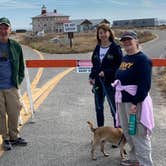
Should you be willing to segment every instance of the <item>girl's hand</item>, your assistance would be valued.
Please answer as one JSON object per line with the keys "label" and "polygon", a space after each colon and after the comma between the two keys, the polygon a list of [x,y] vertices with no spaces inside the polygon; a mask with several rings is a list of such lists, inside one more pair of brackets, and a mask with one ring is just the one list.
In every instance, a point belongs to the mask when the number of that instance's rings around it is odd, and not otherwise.
{"label": "girl's hand", "polygon": [[137,105],[131,105],[129,112],[129,114],[136,114],[137,111],[136,106]]}
{"label": "girl's hand", "polygon": [[95,83],[95,79],[89,79],[89,81],[90,85],[94,85]]}
{"label": "girl's hand", "polygon": [[102,70],[99,74],[100,77],[104,77],[104,72]]}

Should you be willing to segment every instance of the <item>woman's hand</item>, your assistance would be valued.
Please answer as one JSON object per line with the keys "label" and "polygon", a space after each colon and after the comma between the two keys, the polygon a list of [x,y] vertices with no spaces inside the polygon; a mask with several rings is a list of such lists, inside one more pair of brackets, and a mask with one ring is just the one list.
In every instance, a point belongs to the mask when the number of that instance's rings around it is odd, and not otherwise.
{"label": "woman's hand", "polygon": [[100,77],[104,77],[104,72],[102,70],[99,74]]}
{"label": "woman's hand", "polygon": [[95,83],[95,79],[89,79],[89,81],[90,85],[94,85]]}
{"label": "woman's hand", "polygon": [[136,114],[137,111],[136,107],[137,106],[132,104],[129,111],[129,114]]}

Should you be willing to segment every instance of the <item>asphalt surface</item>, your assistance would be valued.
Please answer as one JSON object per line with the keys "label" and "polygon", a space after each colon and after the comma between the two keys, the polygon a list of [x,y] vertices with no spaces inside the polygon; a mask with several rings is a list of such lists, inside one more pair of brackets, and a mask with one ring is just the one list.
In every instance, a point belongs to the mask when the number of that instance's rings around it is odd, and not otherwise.
{"label": "asphalt surface", "polygon": [[[60,82],[49,95],[45,101],[41,104],[35,115],[36,123],[32,124],[27,123],[23,128],[21,132],[22,136],[28,140],[28,147],[15,147],[12,151],[6,152],[4,154],[0,159],[0,166],[100,166],[118,166],[120,162],[119,149],[112,149],[108,143],[105,149],[111,154],[107,158],[102,155],[99,149],[96,151],[97,161],[92,161],[90,157],[90,152],[91,146],[90,144],[92,135],[86,123],[87,119],[93,121],[95,126],[96,125],[93,96],[90,85],[88,83],[88,74],[80,74],[73,71],[62,79]],[[152,146],[153,150],[152,157],[153,155],[154,166],[165,166],[166,160],[166,146],[165,142],[166,130],[166,99],[161,94],[159,89],[153,80],[151,93],[154,104],[155,125],[156,124],[152,138]],[[166,44],[166,31],[156,31],[161,39],[144,44],[143,50],[149,57],[160,57],[164,52],[163,50]],[[46,59],[89,59],[91,55],[89,52],[88,54],[66,55],[54,55],[44,54]],[[38,85],[39,87],[45,84],[50,79],[58,73],[59,73],[66,69],[57,69],[51,68],[49,69],[44,69],[44,72]],[[107,102],[105,108],[105,125],[113,125]],[[32,50],[24,46],[25,59],[38,58]],[[29,69],[31,81],[33,79],[38,69]],[[25,89],[25,81],[22,88]]]}

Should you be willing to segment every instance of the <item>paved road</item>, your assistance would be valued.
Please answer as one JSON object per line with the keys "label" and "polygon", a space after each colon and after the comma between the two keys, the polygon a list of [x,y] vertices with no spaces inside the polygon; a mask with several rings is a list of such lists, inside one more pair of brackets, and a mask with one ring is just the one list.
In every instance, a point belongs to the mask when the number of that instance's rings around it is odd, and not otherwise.
{"label": "paved road", "polygon": [[[85,74],[79,74],[73,71],[61,80],[60,82],[49,95],[39,108],[36,114],[36,124],[26,124],[22,131],[22,135],[29,141],[29,145],[26,147],[18,147],[9,152],[6,152],[0,159],[0,165],[5,166],[54,166],[107,166],[118,166],[120,161],[118,149],[111,149],[108,143],[107,150],[111,155],[107,158],[103,157],[101,153],[97,150],[97,161],[91,161],[90,156],[90,145],[91,133],[86,123],[87,120],[91,120],[95,123],[95,116],[93,98],[90,87],[87,80],[89,75]],[[154,108],[156,127],[153,136],[152,141],[154,165],[157,166],[165,166],[166,158],[166,153],[165,151],[166,147],[165,143],[166,127],[166,114],[165,107],[166,100],[162,97],[158,88],[154,82],[153,83],[151,92],[154,102]],[[157,32],[160,38],[161,39],[150,43],[144,44],[144,50],[150,57],[157,57],[161,55],[163,47],[166,45],[166,35],[165,31]],[[58,73],[66,69],[45,69],[42,77],[38,85],[39,87],[46,83],[50,79]],[[45,59],[70,59],[71,55],[45,55]],[[105,110],[106,125],[112,125],[112,119],[107,105],[106,103]],[[90,52],[89,54],[73,55],[72,58],[79,59],[86,59],[90,58]],[[23,47],[27,58],[29,59],[29,55],[33,55],[34,59],[37,55],[26,47]],[[36,73],[36,69],[30,71],[31,81]]]}

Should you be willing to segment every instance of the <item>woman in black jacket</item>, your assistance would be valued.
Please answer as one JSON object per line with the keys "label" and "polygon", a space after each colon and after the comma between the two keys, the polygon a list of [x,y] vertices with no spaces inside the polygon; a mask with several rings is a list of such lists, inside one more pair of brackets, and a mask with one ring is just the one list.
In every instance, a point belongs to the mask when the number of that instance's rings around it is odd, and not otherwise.
{"label": "woman in black jacket", "polygon": [[108,101],[112,115],[114,123],[114,126],[116,126],[115,115],[115,109],[114,92],[113,87],[112,89],[111,84],[114,80],[116,70],[118,69],[121,63],[122,56],[122,52],[120,46],[116,44],[114,40],[114,36],[113,32],[108,25],[104,24],[102,24],[98,26],[97,31],[97,43],[96,47],[93,52],[92,57],[92,64],[93,64],[90,75],[89,76],[89,81],[92,86],[93,84],[93,89],[95,101],[95,107],[96,111],[97,123],[98,127],[103,126],[104,126],[104,99],[107,94],[107,99],[109,98],[112,102]]}

